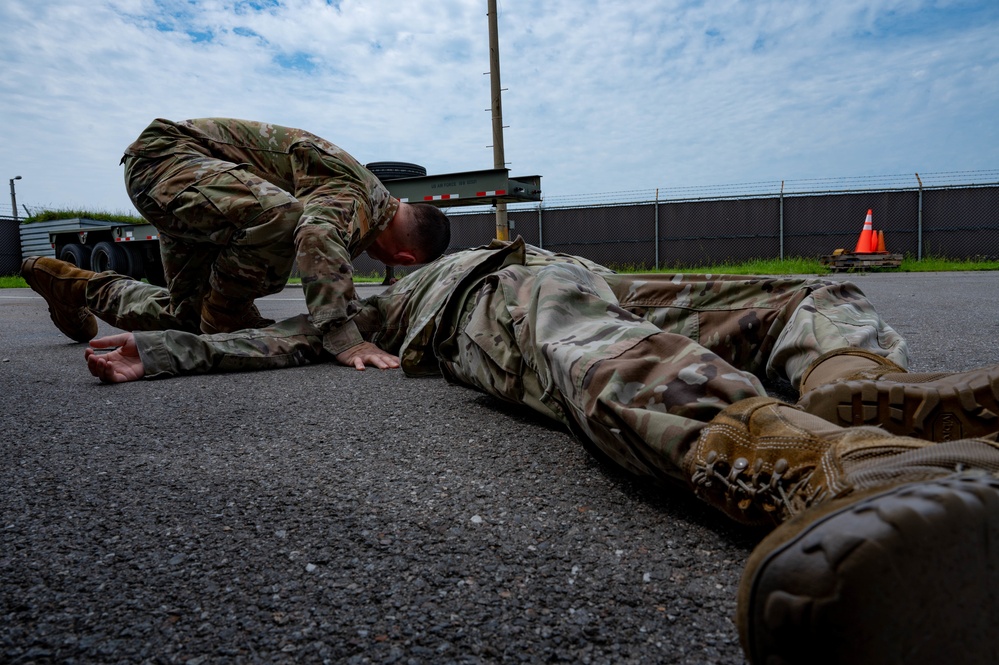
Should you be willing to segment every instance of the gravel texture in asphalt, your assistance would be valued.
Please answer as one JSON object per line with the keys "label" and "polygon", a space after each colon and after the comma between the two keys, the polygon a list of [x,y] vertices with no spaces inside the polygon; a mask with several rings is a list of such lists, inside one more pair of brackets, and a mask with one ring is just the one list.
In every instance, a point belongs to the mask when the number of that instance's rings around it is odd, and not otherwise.
{"label": "gravel texture in asphalt", "polygon": [[[500,662],[660,663],[742,663],[734,620],[735,596],[743,563],[762,534],[733,525],[693,498],[636,481],[592,458],[572,436],[534,415],[437,378],[409,380],[399,371],[364,371],[328,365],[274,371],[101,385],[85,369],[82,345],[72,343],[54,329],[41,299],[26,289],[0,290],[0,456],[0,663],[477,663]],[[999,362],[994,341],[999,331],[999,273],[851,275],[911,345],[914,371],[961,369]],[[262,314],[278,318],[305,311],[300,289],[290,288],[260,302]]]}

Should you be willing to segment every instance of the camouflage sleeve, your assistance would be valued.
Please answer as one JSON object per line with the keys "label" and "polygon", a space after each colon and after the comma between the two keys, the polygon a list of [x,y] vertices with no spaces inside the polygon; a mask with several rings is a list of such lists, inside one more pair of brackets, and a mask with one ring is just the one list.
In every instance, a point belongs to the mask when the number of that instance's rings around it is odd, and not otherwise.
{"label": "camouflage sleeve", "polygon": [[352,257],[349,249],[352,239],[353,217],[362,206],[352,196],[344,195],[325,197],[322,209],[306,210],[296,232],[296,256],[307,307],[317,327],[325,332],[330,332],[327,349],[334,354],[358,344],[362,341],[355,327],[348,324],[347,304],[354,298]]}
{"label": "camouflage sleeve", "polygon": [[304,365],[323,360],[322,335],[310,322],[304,314],[260,330],[245,330],[234,333],[211,335],[197,335],[181,331],[135,332],[134,337],[144,366],[146,378],[160,378],[189,374],[272,369]]}
{"label": "camouflage sleeve", "polygon": [[397,200],[391,198],[383,188],[376,188],[383,196],[373,203],[366,187],[354,183],[337,189],[327,186],[324,193],[311,197],[306,206],[296,232],[296,258],[301,275],[306,304],[316,326],[325,333],[324,346],[333,355],[363,342],[362,338],[356,327],[348,321],[354,312],[350,302],[356,298],[352,280],[353,270],[352,259],[361,253],[393,217],[398,206]]}

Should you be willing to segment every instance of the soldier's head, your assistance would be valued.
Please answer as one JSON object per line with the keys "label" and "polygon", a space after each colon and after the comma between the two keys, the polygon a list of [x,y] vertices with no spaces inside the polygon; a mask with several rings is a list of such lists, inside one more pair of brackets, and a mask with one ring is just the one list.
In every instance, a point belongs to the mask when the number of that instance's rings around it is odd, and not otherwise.
{"label": "soldier's head", "polygon": [[450,222],[446,215],[437,207],[427,204],[410,204],[401,202],[394,218],[367,248],[366,253],[374,259],[391,266],[406,266],[427,263],[441,256],[448,248],[450,241]]}

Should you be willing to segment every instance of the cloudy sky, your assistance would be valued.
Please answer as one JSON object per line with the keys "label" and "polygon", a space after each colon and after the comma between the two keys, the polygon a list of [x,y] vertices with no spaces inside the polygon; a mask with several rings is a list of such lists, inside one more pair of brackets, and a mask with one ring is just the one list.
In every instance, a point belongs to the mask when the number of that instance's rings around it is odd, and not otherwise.
{"label": "cloudy sky", "polygon": [[[999,168],[999,1],[981,0],[499,0],[499,26],[506,157],[513,175],[541,174],[548,199],[596,193],[919,173],[972,172]],[[492,167],[487,0],[3,0],[0,6],[0,179],[23,176],[16,184],[19,206],[131,212],[118,164],[121,152],[153,118],[239,117],[305,128],[337,143],[363,161],[416,161],[436,174]],[[0,214],[10,214],[9,196],[0,196]]]}

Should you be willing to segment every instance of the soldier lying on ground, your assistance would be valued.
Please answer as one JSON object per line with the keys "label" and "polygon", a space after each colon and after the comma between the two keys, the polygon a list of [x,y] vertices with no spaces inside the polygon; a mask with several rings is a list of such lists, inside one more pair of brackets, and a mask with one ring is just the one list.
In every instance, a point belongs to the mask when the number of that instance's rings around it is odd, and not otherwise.
{"label": "soldier lying on ground", "polygon": [[[854,285],[813,279],[617,275],[583,259],[539,251],[518,240],[445,256],[360,304],[354,321],[364,338],[398,355],[407,375],[436,374],[537,411],[564,424],[593,449],[633,473],[689,490],[741,523],[778,525],[751,554],[739,589],[737,622],[746,656],[754,663],[948,662],[957,647],[963,662],[993,662],[999,651],[999,566],[995,565],[999,530],[999,421],[999,366],[956,374],[907,374],[907,346]],[[94,340],[85,353],[91,373],[109,382],[210,372],[288,367],[323,360],[322,336],[305,314],[261,330],[200,336],[181,331],[135,332]],[[93,314],[117,327],[135,322],[111,295],[122,281],[137,289],[154,288],[111,273],[31,282],[49,303],[55,323],[66,333]],[[801,393],[795,405],[768,396],[761,380],[784,380]]]}
{"label": "soldier lying on ground", "polygon": [[[377,178],[338,146],[303,130],[223,117],[182,121],[154,120],[125,152],[123,159],[128,195],[142,215],[157,228],[169,294],[158,294],[158,300],[133,303],[171,321],[161,327],[198,332],[219,333],[266,326],[274,321],[261,318],[253,299],[282,290],[296,261],[301,274],[308,309],[317,327],[324,332],[324,347],[342,363],[357,366],[393,361],[390,355],[363,340],[350,321],[352,259],[364,252],[389,266],[423,264],[440,256],[449,245],[450,224],[440,209],[424,204],[411,205],[393,198]],[[79,341],[89,341],[97,332],[83,329]]]}

